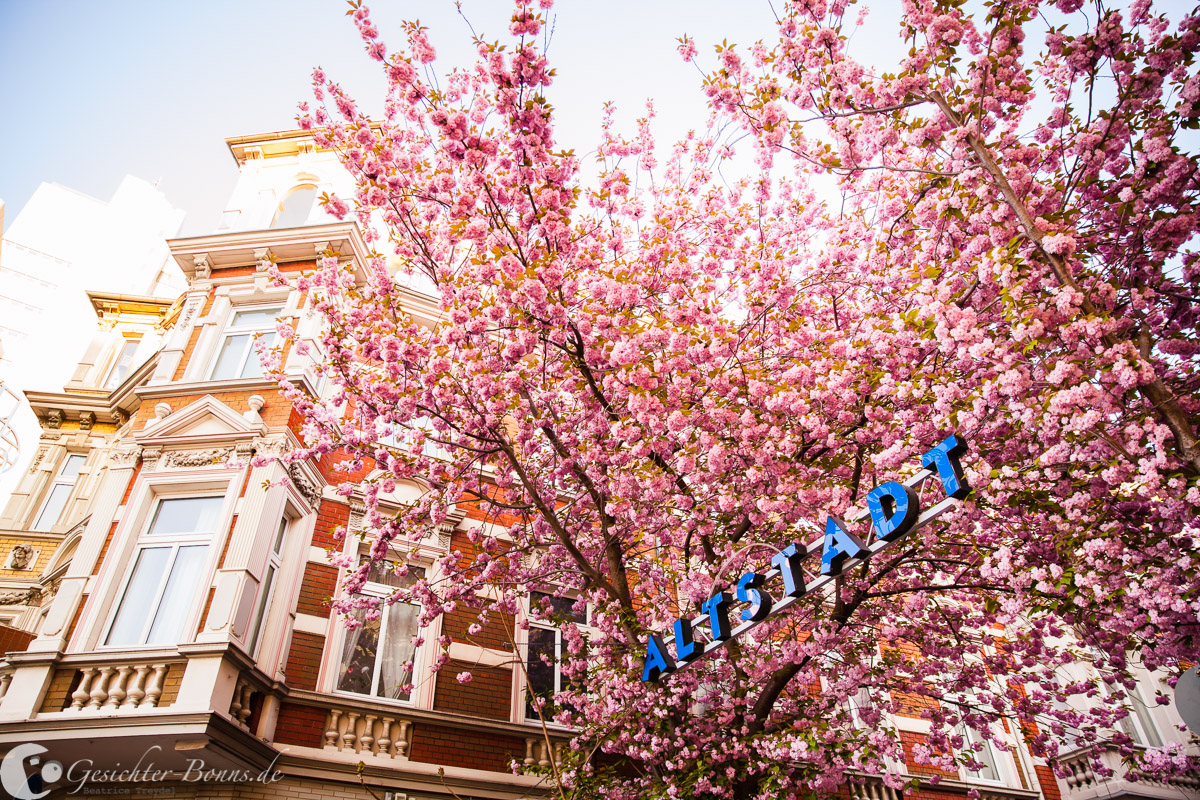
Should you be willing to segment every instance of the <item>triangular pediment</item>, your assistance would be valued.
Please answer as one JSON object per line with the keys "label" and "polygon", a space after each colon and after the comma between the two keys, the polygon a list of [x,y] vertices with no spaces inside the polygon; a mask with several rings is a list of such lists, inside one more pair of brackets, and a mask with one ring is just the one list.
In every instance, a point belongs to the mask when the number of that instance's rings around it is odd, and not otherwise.
{"label": "triangular pediment", "polygon": [[266,432],[266,426],[254,411],[240,413],[223,402],[208,394],[181,408],[172,410],[165,416],[149,424],[136,435],[136,440],[140,445],[173,443],[178,444],[241,440],[259,436]]}

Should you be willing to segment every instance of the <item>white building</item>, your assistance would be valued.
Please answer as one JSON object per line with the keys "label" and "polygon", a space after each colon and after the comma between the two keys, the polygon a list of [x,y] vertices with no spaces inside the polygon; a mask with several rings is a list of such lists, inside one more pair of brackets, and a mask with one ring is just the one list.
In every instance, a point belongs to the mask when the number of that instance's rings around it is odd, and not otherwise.
{"label": "white building", "polygon": [[[0,338],[5,346],[0,362],[0,382],[23,389],[61,390],[75,372],[83,354],[98,333],[98,319],[85,289],[123,294],[177,297],[187,284],[163,241],[178,233],[184,217],[153,184],[127,175],[109,201],[100,200],[57,184],[42,183],[5,230],[0,255]],[[25,403],[15,415],[14,426],[23,443],[17,468],[0,477],[0,503],[10,494],[21,471],[36,450],[41,427]],[[132,340],[119,349],[110,371],[114,380],[158,348]]]}

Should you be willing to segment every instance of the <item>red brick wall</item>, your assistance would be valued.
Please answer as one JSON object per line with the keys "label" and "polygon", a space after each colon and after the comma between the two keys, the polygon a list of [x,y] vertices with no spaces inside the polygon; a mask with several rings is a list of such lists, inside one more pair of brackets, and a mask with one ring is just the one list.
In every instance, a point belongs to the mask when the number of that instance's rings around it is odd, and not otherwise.
{"label": "red brick wall", "polygon": [[478,609],[473,609],[458,605],[455,610],[444,614],[442,632],[456,642],[462,642],[493,649],[511,651],[510,634],[514,633],[513,627],[514,623],[511,617],[494,612],[489,613],[487,624],[483,626],[479,633],[473,635],[469,633],[469,627],[473,624],[478,624]]}
{"label": "red brick wall", "polygon": [[333,537],[333,531],[341,526],[347,526],[349,519],[349,505],[329,500],[323,500],[320,505],[311,541],[313,546],[327,549],[336,548],[339,544]]}
{"label": "red brick wall", "polygon": [[281,706],[277,722],[274,742],[309,747],[322,747],[326,714],[323,709],[284,702]]}
{"label": "red brick wall", "polygon": [[300,589],[297,607],[298,613],[324,617],[329,617],[331,612],[329,601],[336,589],[337,569],[329,565],[306,562],[304,574]]}
{"label": "red brick wall", "polygon": [[[510,704],[513,673],[511,668],[476,666],[463,662],[451,660],[437,673],[433,709],[460,714],[503,720],[510,719]],[[460,683],[455,677],[462,672],[470,672],[473,679],[468,683]]]}
{"label": "red brick wall", "polygon": [[928,764],[917,764],[914,755],[914,747],[918,744],[924,744],[928,741],[926,735],[914,732],[901,731],[900,736],[904,749],[907,768],[911,775],[928,776],[939,775],[943,777],[958,779],[958,771],[947,771],[939,769]]}
{"label": "red brick wall", "polygon": [[0,624],[0,653],[23,651],[27,649],[28,645],[36,636],[35,634]]}
{"label": "red brick wall", "polygon": [[514,759],[524,759],[525,742],[520,738],[484,732],[474,733],[459,729],[428,725],[420,723],[414,729],[410,752],[410,760],[419,762],[502,772],[510,772],[509,764]]}
{"label": "red brick wall", "polygon": [[1034,770],[1042,793],[1045,800],[1061,800],[1061,794],[1057,780],[1051,767],[1047,765],[1035,765]]}
{"label": "red brick wall", "polygon": [[298,689],[315,690],[325,641],[325,636],[298,631],[292,633],[292,639],[284,672],[288,685]]}

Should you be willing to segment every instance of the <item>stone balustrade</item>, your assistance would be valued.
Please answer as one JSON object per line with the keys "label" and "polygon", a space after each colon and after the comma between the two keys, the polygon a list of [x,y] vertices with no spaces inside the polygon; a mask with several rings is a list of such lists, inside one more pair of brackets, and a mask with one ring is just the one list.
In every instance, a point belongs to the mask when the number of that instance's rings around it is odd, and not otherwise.
{"label": "stone balustrade", "polygon": [[164,692],[166,676],[171,665],[165,663],[145,664],[89,666],[79,668],[79,681],[77,687],[70,695],[69,711],[82,711],[107,709],[122,710],[147,709],[157,707]]}
{"label": "stone balustrade", "polygon": [[398,715],[390,715],[377,711],[335,707],[329,709],[326,718],[324,738],[324,749],[392,759],[407,760],[413,721]]}
{"label": "stone balustrade", "polygon": [[1127,762],[1115,746],[1103,745],[1097,748],[1082,749],[1060,755],[1055,761],[1061,774],[1059,780],[1062,787],[1064,800],[1070,800],[1119,794],[1127,786],[1138,786],[1140,794],[1148,796],[1179,797],[1195,797],[1200,787],[1200,774],[1177,776],[1165,782],[1149,780],[1143,777],[1134,781]]}
{"label": "stone balustrade", "polygon": [[525,737],[526,752],[523,761],[525,766],[549,767],[552,762],[556,765],[562,762],[562,749],[564,745],[563,741],[554,742],[551,748],[544,737]]}

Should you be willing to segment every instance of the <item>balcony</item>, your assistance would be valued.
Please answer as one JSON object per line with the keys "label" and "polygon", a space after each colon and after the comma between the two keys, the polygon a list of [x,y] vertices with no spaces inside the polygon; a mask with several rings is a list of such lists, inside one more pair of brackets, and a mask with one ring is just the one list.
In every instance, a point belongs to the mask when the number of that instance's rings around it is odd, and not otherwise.
{"label": "balcony", "polygon": [[[1090,800],[1097,798],[1139,797],[1166,800],[1197,800],[1200,796],[1200,775],[1188,775],[1165,782],[1131,779],[1127,765],[1115,746],[1110,745],[1094,750],[1090,748],[1072,751],[1062,755],[1055,759],[1058,766],[1066,770],[1066,777],[1059,777],[1058,782],[1063,800]],[[1102,769],[1098,769],[1093,754],[1098,755]],[[1107,771],[1112,773],[1106,777],[1103,773]]]}

